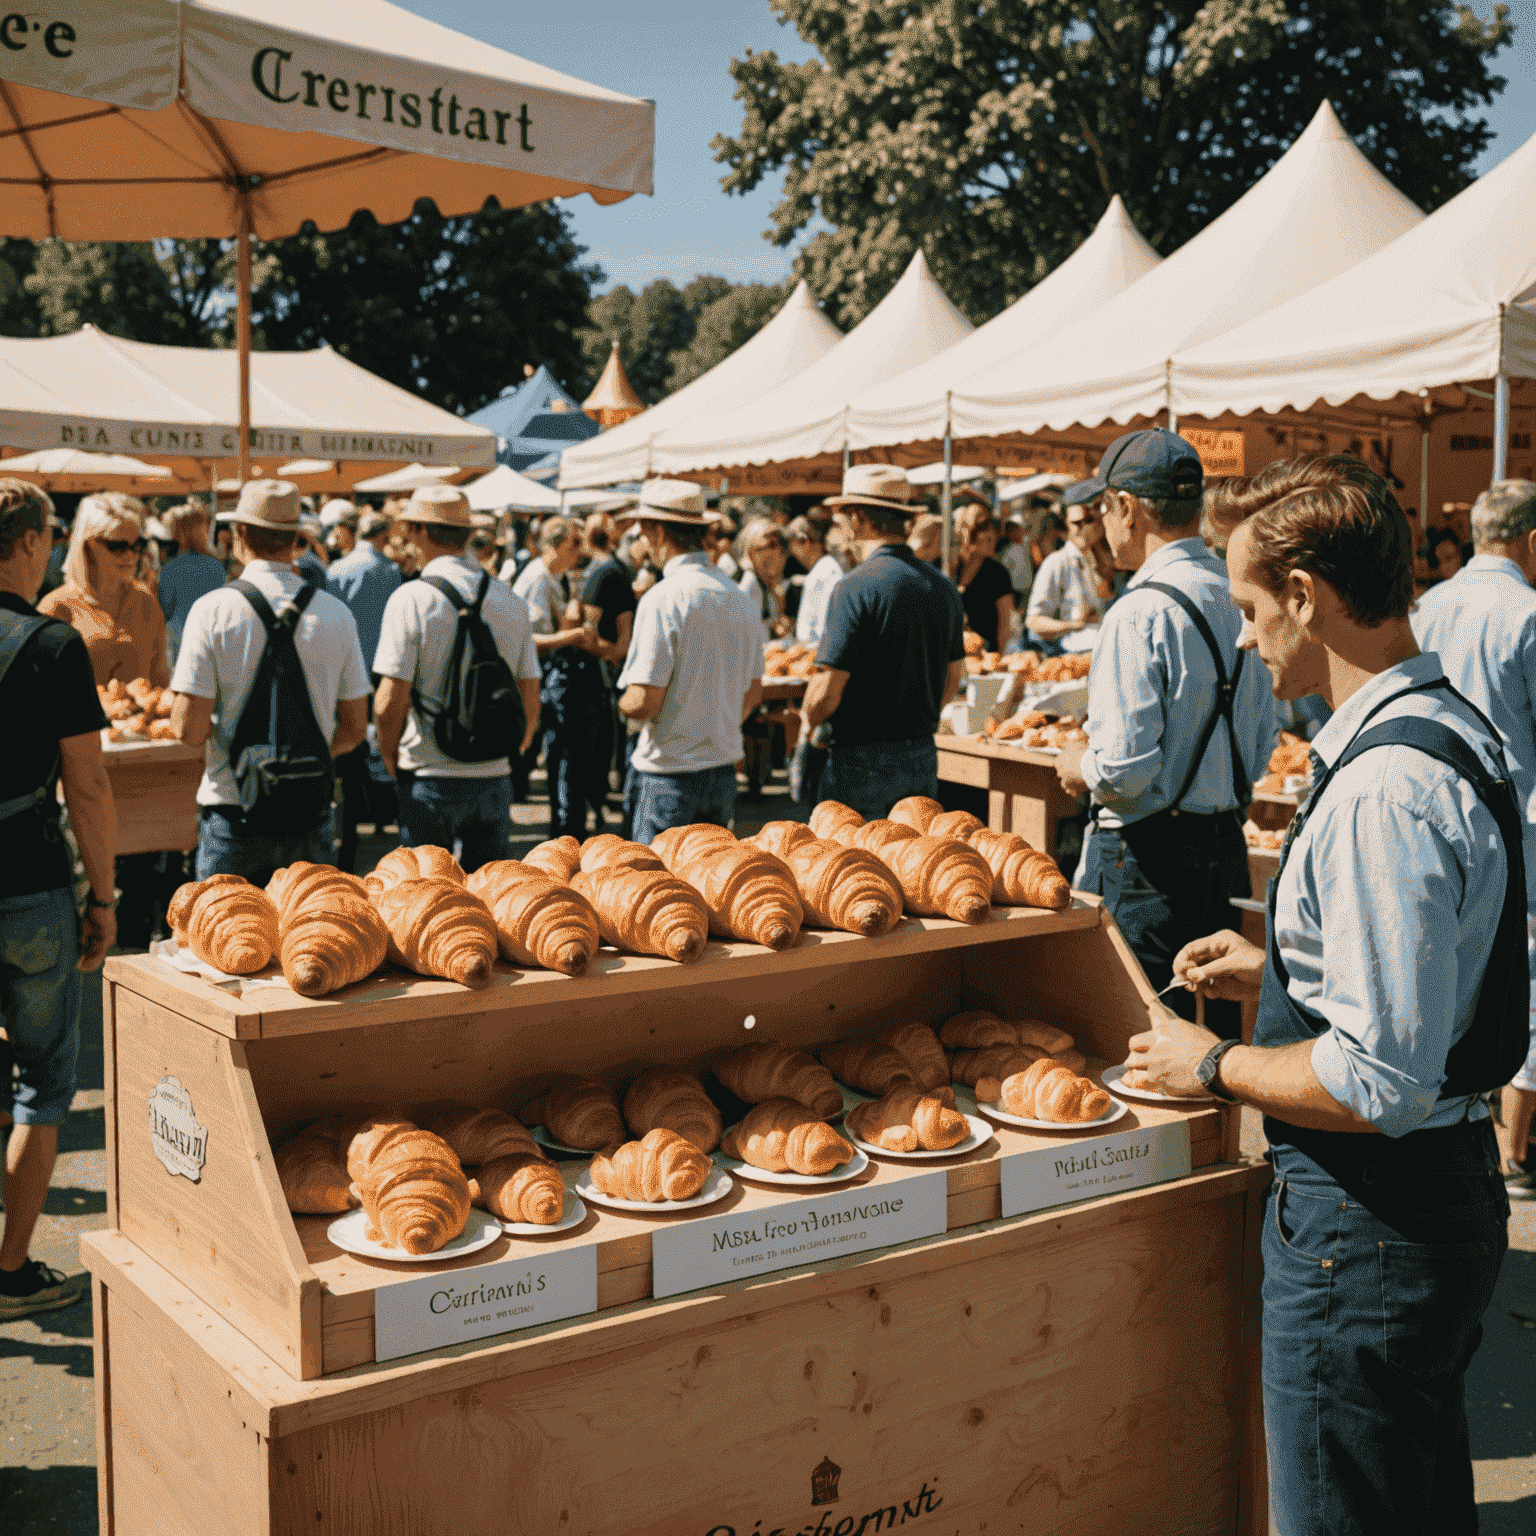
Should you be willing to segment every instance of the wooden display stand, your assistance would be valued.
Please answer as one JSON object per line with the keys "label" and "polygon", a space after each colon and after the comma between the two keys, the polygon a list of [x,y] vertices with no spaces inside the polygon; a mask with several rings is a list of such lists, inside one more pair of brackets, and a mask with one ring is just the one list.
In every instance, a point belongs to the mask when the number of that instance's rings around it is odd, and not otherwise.
{"label": "wooden display stand", "polygon": [[1056,755],[978,737],[962,737],[938,735],[938,779],[985,789],[988,793],[988,825],[994,831],[1016,831],[1033,847],[1055,856],[1057,820],[1076,815],[1081,808],[1077,798],[1065,793],[1056,775]]}
{"label": "wooden display stand", "polygon": [[197,846],[200,814],[195,796],[204,770],[205,749],[172,742],[145,744],[104,743],[103,758],[111,787],[117,819],[117,853],[122,855],[164,851],[186,851]]}
{"label": "wooden display stand", "polygon": [[[973,1152],[935,1164],[878,1162],[839,1190],[892,1201],[942,1169],[948,1229],[928,1238],[651,1300],[653,1236],[723,1212],[757,1225],[807,1191],[738,1183],[725,1202],[698,1212],[646,1219],[597,1210],[558,1238],[510,1238],[450,1264],[393,1265],[350,1256],[325,1238],[329,1219],[290,1216],[273,1169],[272,1146],[312,1116],[387,1101],[414,1106],[448,1098],[513,1107],[558,1069],[594,1073],[620,1085],[646,1060],[703,1068],[724,1048],[757,1038],[808,1046],[974,1005],[1042,1015],[1072,1030],[1095,1071],[1123,1057],[1151,990],[1098,904],[1082,898],[1063,914],[1000,909],[980,928],[908,919],[883,940],[810,932],[788,953],[714,942],[690,967],[604,952],[583,979],[502,969],[484,992],[390,973],[321,1001],[254,984],[234,996],[144,957],[109,961],[106,978],[109,1230],[82,1243],[95,1287],[99,1458],[104,1532],[643,1533],[866,1532],[901,1523],[951,1530],[1263,1532],[1266,1506],[1257,1394],[1257,1244],[1267,1170],[1237,1164],[1238,1114],[1208,1101],[1186,1107],[1139,1105],[1102,1135],[1165,1126],[1189,1140],[1189,1176],[1001,1219],[1001,1183],[1034,1148],[1070,1156],[1100,1135],[1003,1129]],[[595,1249],[596,1312],[385,1362],[375,1360],[375,1304],[387,1289],[432,1276],[465,1287],[482,1263],[539,1258],[575,1244]],[[202,1161],[196,1181],[169,1173],[151,1139],[145,1105],[169,1076],[191,1103]]]}

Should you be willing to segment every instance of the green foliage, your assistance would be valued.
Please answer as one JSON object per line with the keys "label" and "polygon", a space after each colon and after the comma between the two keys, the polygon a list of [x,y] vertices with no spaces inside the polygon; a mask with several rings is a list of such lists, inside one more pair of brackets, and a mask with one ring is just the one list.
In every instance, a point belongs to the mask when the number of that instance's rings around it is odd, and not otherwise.
{"label": "green foliage", "polygon": [[745,284],[729,289],[705,307],[698,317],[694,337],[687,347],[673,355],[668,384],[668,392],[677,390],[714,367],[762,329],[785,302],[790,289],[783,285]]}
{"label": "green foliage", "polygon": [[806,64],[785,63],[773,52],[748,55],[731,66],[744,116],[739,133],[712,141],[727,191],[745,193],[776,171],[787,173],[770,237],[787,246],[816,219],[832,227],[814,234],[795,266],[844,327],[862,318],[893,285],[919,245],[953,300],[979,323],[1016,299],[1075,249],[1117,191],[1152,245],[1166,255],[1219,215],[1270,167],[1327,98],[1364,152],[1415,202],[1432,209],[1466,185],[1491,132],[1477,113],[1505,83],[1488,66],[1513,31],[1504,3],[1484,22],[1467,6],[1407,0],[952,0],[768,0],[774,11],[821,54]]}

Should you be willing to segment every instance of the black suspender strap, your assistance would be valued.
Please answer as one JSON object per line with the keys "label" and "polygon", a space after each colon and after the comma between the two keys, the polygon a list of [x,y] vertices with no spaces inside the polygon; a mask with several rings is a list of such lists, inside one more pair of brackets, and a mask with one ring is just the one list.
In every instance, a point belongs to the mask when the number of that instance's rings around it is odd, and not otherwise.
{"label": "black suspender strap", "polygon": [[[0,683],[33,637],[54,620],[38,614],[19,615],[6,612],[0,615]],[[0,823],[42,804],[49,794],[60,759],[56,753],[54,764],[43,784],[33,790],[0,803]]]}

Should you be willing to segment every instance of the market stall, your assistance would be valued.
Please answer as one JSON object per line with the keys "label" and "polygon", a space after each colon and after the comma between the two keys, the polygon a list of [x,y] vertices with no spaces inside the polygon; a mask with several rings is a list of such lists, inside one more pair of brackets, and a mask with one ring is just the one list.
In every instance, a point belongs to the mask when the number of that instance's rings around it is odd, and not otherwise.
{"label": "market stall", "polygon": [[103,758],[112,792],[117,828],[116,851],[121,855],[166,851],[185,852],[197,846],[200,813],[195,797],[204,769],[205,749],[168,741],[104,742]]}
{"label": "market stall", "polygon": [[[992,1123],[980,1145],[926,1163],[876,1156],[856,1175],[812,1191],[739,1179],[714,1207],[644,1217],[590,1205],[579,1223],[543,1237],[508,1236],[452,1262],[383,1263],[336,1248],[326,1218],[289,1215],[272,1148],[312,1117],[427,1096],[507,1106],[566,1071],[619,1085],[650,1061],[703,1071],[745,1040],[805,1048],[978,1007],[1040,1015],[1072,1033],[1096,1081],[1142,1026],[1150,988],[1097,902],[1078,898],[1064,911],[996,907],[981,925],[908,917],[881,939],[807,930],[788,950],[712,941],[692,965],[601,951],[582,977],[500,966],[484,991],[389,971],[328,998],[305,999],[265,975],[223,989],[144,956],[108,962],[105,1017],[109,1229],[82,1244],[94,1278],[103,1528],[247,1533],[308,1531],[730,1533],[813,1527],[847,1533],[906,1521],[974,1532],[1003,1519],[1033,1531],[1262,1532],[1266,1507],[1257,1395],[1257,1242],[1266,1170],[1238,1164],[1238,1113],[1213,1103],[1125,1102],[1112,1125],[1043,1131]],[[586,1163],[559,1164],[573,1191]]]}
{"label": "market stall", "polygon": [[1062,789],[1056,772],[1057,754],[1052,751],[1021,747],[984,736],[937,736],[939,780],[986,790],[988,798],[988,825],[995,831],[1016,831],[1037,850],[1054,853],[1058,820],[1079,814],[1080,802]]}

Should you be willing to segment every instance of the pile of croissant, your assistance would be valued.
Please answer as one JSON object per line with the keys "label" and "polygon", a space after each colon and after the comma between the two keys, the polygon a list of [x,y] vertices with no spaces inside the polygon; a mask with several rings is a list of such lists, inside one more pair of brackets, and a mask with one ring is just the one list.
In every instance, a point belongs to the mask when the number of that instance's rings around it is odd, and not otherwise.
{"label": "pile of croissant", "polygon": [[97,685],[98,698],[109,721],[108,738],[111,742],[135,737],[152,740],[176,740],[170,720],[173,698],[172,690],[155,686],[141,676],[125,684],[115,677],[106,685]]}

